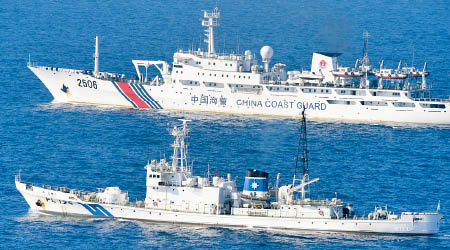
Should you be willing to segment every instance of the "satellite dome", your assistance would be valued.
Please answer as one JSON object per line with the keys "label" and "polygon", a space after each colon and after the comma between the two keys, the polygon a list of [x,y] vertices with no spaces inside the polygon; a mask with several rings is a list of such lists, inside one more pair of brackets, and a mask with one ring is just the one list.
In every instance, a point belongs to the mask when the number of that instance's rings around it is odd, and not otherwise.
{"label": "satellite dome", "polygon": [[273,49],[269,46],[263,46],[260,51],[261,57],[264,59],[270,59],[273,55]]}
{"label": "satellite dome", "polygon": [[246,50],[244,54],[246,56],[250,56],[252,54],[250,50]]}

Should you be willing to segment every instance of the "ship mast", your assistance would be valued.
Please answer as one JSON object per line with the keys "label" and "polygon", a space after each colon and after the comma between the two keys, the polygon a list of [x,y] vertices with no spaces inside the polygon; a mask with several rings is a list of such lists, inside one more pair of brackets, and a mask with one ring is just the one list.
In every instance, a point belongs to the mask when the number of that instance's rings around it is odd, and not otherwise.
{"label": "ship mast", "polygon": [[179,120],[183,122],[182,128],[175,126],[173,129],[171,133],[175,138],[174,142],[172,145],[173,149],[172,162],[172,171],[176,172],[179,170],[183,172],[187,171],[191,171],[190,170],[187,163],[187,145],[185,141],[189,131],[187,127],[187,122],[191,120],[188,120],[181,119]]}
{"label": "ship mast", "polygon": [[[300,191],[303,201],[306,197],[306,192],[309,192],[309,183],[313,183],[309,181],[309,164],[307,144],[306,130],[306,126],[305,109],[302,112],[302,117],[300,127],[300,133],[299,138],[298,149],[296,159],[296,164],[294,172],[293,183],[293,187],[296,187],[296,182],[299,181],[300,183],[299,187],[302,189]],[[298,163],[300,159],[302,163],[302,179],[296,179],[297,170],[298,168]],[[308,191],[305,190],[305,186],[308,186]]]}
{"label": "ship mast", "polygon": [[369,88],[368,73],[370,69],[370,62],[368,54],[368,45],[369,33],[366,31],[364,31],[363,36],[364,39],[363,56],[361,60],[361,70],[362,70],[364,74],[362,78],[361,77],[360,88]]}
{"label": "ship mast", "polygon": [[368,55],[368,45],[369,33],[366,31],[364,31],[363,36],[364,40],[363,55],[362,62],[363,66],[369,65],[370,61]]}
{"label": "ship mast", "polygon": [[208,38],[204,41],[208,44],[208,55],[212,55],[215,54],[214,43],[214,36],[213,27],[216,27],[220,25],[216,19],[220,18],[220,13],[218,7],[217,7],[212,11],[208,11],[204,10],[204,20],[202,20],[202,26],[208,27],[208,29],[204,31],[207,33],[204,35]]}
{"label": "ship mast", "polygon": [[96,36],[95,41],[96,41],[95,44],[95,52],[93,56],[94,58],[94,77],[98,77],[99,73],[99,50],[98,46],[99,48],[98,41],[98,36]]}

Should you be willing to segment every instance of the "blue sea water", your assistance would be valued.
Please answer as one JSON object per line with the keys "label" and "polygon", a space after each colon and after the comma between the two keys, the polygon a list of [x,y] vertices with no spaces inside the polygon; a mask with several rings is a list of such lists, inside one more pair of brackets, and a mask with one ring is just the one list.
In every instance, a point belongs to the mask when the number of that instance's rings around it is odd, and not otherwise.
{"label": "blue sea water", "polygon": [[[21,171],[24,180],[42,184],[60,185],[95,191],[97,187],[116,185],[129,192],[132,199],[143,199],[145,195],[144,165],[148,159],[154,159],[170,153],[167,128],[181,118],[192,119],[191,155],[198,175],[206,171],[208,164],[221,175],[244,176],[246,168],[256,168],[269,172],[272,182],[279,171],[284,182],[292,177],[298,134],[298,125],[296,120],[240,116],[149,111],[56,104],[51,103],[52,97],[43,85],[25,66],[30,53],[32,60],[44,65],[84,69],[93,68],[92,58],[94,37],[100,35],[101,71],[134,74],[131,59],[161,59],[170,61],[175,49],[202,46],[203,29],[200,25],[201,10],[215,7],[216,1],[80,1],[20,1],[2,0],[0,6],[0,143],[0,212],[0,249],[40,248],[97,249],[203,248],[212,249],[296,248],[307,249],[346,248],[363,249],[448,248],[450,244],[449,202],[450,170],[450,128],[446,126],[425,126],[398,124],[369,124],[310,121],[308,125],[312,177],[321,177],[320,183],[312,185],[313,195],[332,198],[337,191],[338,196],[355,205],[358,212],[367,213],[376,205],[388,204],[395,211],[411,209],[435,211],[439,199],[444,217],[440,233],[432,236],[405,237],[401,236],[313,232],[291,232],[168,225],[129,221],[78,218],[38,214],[28,210],[27,205],[14,186],[14,175]],[[222,13],[216,43],[218,51],[242,51],[248,48],[257,53],[262,45],[271,45],[276,51],[272,61],[286,63],[289,69],[309,68],[312,51],[332,51],[343,52],[339,62],[351,66],[362,53],[362,34],[365,29],[370,33],[369,54],[374,64],[383,59],[388,66],[394,66],[401,59],[419,66],[428,61],[436,96],[449,96],[450,6],[448,1],[309,1],[230,1],[217,1]]]}

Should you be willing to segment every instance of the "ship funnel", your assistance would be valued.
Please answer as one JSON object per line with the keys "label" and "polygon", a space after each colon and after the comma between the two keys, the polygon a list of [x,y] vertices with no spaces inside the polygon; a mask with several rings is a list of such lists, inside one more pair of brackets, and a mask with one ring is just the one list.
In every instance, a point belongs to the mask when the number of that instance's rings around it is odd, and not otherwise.
{"label": "ship funnel", "polygon": [[269,46],[263,46],[260,51],[261,56],[264,63],[264,70],[265,72],[269,72],[269,64],[271,59],[273,55],[273,49]]}
{"label": "ship funnel", "polygon": [[98,41],[98,36],[96,36],[95,41],[96,41],[95,44],[95,52],[93,56],[94,58],[94,76],[97,77],[98,77],[99,73],[99,58]]}
{"label": "ship funnel", "polygon": [[246,175],[244,185],[243,194],[254,198],[264,198],[267,196],[268,192],[268,173],[266,172],[261,171],[252,169],[248,169]]}

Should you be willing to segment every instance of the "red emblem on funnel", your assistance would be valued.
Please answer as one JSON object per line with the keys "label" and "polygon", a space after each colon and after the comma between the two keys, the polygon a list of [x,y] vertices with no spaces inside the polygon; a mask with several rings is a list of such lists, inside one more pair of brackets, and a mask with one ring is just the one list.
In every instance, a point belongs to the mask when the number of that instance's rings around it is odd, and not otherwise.
{"label": "red emblem on funnel", "polygon": [[324,68],[326,65],[326,61],[325,60],[321,60],[320,63],[320,67]]}

